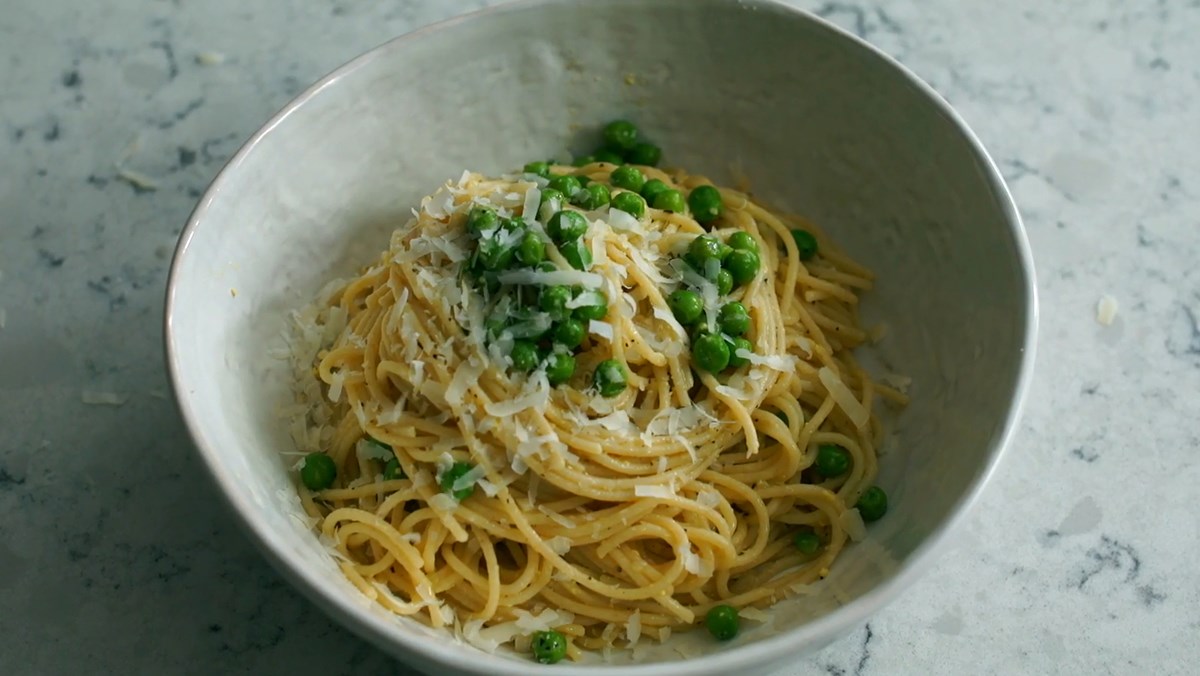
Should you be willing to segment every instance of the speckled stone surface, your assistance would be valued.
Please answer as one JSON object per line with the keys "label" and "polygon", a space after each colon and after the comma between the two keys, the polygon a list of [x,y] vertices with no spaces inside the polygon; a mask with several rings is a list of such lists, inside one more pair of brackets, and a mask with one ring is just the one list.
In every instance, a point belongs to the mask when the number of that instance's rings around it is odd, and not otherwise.
{"label": "speckled stone surface", "polygon": [[[372,2],[115,0],[104,4],[50,0],[7,5],[0,15],[0,317],[0,674],[161,673],[349,674],[404,673],[404,668],[327,619],[267,567],[217,499],[170,402],[160,352],[161,301],[170,252],[192,206],[218,168],[265,119],[310,82],[351,57],[395,35],[485,3],[472,1]],[[921,581],[861,629],[814,655],[801,657],[779,674],[1186,674],[1200,665],[1200,459],[1200,152],[1200,4],[1194,0],[819,2],[798,2],[893,53],[948,98],[972,125],[1003,169],[1026,220],[1038,267],[1042,325],[1036,381],[1015,445],[954,549]],[[1115,324],[1099,325],[1095,305],[1104,293],[1120,302]],[[131,184],[120,173],[152,179],[154,186]]]}

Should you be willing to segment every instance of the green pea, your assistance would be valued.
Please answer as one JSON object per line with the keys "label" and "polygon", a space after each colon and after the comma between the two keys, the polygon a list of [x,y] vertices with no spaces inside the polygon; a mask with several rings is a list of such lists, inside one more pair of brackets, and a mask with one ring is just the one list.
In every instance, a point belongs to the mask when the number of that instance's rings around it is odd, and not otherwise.
{"label": "green pea", "polygon": [[707,224],[717,219],[723,211],[723,203],[719,191],[711,185],[702,185],[692,190],[687,199],[687,204],[694,218],[702,224]]}
{"label": "green pea", "polygon": [[530,266],[534,266],[541,262],[545,257],[545,246],[541,238],[535,232],[527,232],[522,239],[517,247],[516,256],[519,261],[524,264]]}
{"label": "green pea", "polygon": [[669,188],[668,190],[657,193],[651,203],[655,209],[677,213],[684,213],[686,210],[686,202],[681,192]]}
{"label": "green pea", "polygon": [[684,257],[686,262],[698,271],[704,271],[708,260],[714,259],[719,260],[722,251],[720,241],[712,235],[699,235],[689,245]]}
{"label": "green pea", "polygon": [[719,250],[719,258],[722,262],[726,260],[730,254],[734,251],[734,248],[725,243],[721,243]]}
{"label": "green pea", "polygon": [[593,374],[593,385],[602,396],[608,398],[615,397],[626,389],[628,377],[625,367],[622,363],[614,359],[610,359],[601,362],[597,365]]}
{"label": "green pea", "polygon": [[670,190],[670,187],[663,181],[659,179],[650,179],[645,182],[639,192],[644,199],[650,204],[653,204],[655,197],[660,193]]}
{"label": "green pea", "polygon": [[564,635],[557,631],[549,630],[536,632],[532,637],[531,648],[535,659],[542,664],[554,664],[560,661],[567,655],[567,643]]}
{"label": "green pea", "polygon": [[481,258],[481,262],[484,268],[489,271],[498,271],[506,269],[510,266],[515,256],[516,247],[512,246],[505,246],[495,239],[490,238],[481,240],[478,245],[478,252]]}
{"label": "green pea", "polygon": [[737,231],[729,236],[727,243],[733,250],[747,250],[759,253],[759,247],[757,242],[754,237],[747,232],[743,231]]}
{"label": "green pea", "polygon": [[801,553],[810,556],[814,554],[819,550],[821,543],[819,536],[815,533],[811,527],[801,527],[793,538],[793,543],[796,549]]}
{"label": "green pea", "polygon": [[518,340],[514,342],[510,355],[513,362],[514,369],[520,372],[529,372],[536,368],[539,358],[536,347],[532,342],[524,340]]}
{"label": "green pea", "polygon": [[724,266],[730,273],[735,286],[742,286],[752,281],[759,271],[760,261],[757,252],[742,250],[734,250],[724,262]]}
{"label": "green pea", "polygon": [[576,319],[568,319],[557,324],[553,331],[553,342],[570,350],[574,350],[580,346],[586,336],[586,327],[584,323]]}
{"label": "green pea", "polygon": [[749,340],[743,337],[738,337],[733,339],[730,345],[730,356],[728,366],[730,368],[737,369],[747,365],[750,363],[748,359],[737,355],[738,350],[744,350],[753,353],[753,346]]}
{"label": "green pea", "polygon": [[635,192],[639,192],[646,183],[646,179],[643,173],[635,167],[626,165],[613,170],[610,175],[610,181],[614,187],[616,187]]}
{"label": "green pea", "polygon": [[601,183],[591,183],[573,196],[571,200],[572,203],[584,209],[591,210],[598,209],[610,203],[611,196],[609,188],[605,185]]}
{"label": "green pea", "polygon": [[525,164],[523,169],[524,173],[537,175],[545,178],[549,178],[550,172],[550,163],[542,161],[534,161]]}
{"label": "green pea", "polygon": [[638,142],[630,150],[626,152],[626,161],[632,164],[651,166],[655,166],[659,163],[662,153],[661,149],[656,145],[646,142]]}
{"label": "green pea", "polygon": [[573,166],[578,167],[583,167],[590,164],[594,163],[596,161],[594,156],[590,155],[585,155],[575,159],[573,162]]}
{"label": "green pea", "polygon": [[722,306],[718,313],[717,321],[722,332],[732,337],[742,336],[749,328],[751,321],[746,307],[741,302],[733,301]]}
{"label": "green pea", "polygon": [[523,219],[519,217],[514,217],[510,218],[505,218],[501,220],[501,226],[502,230],[511,232],[518,231],[522,231],[526,229],[526,225]]}
{"label": "green pea", "polygon": [[393,457],[386,462],[382,474],[382,478],[387,481],[407,478],[398,460],[399,459]]}
{"label": "green pea", "polygon": [[840,446],[832,444],[824,444],[819,446],[815,465],[822,476],[829,478],[840,476],[844,474],[850,469],[851,457],[847,451]]}
{"label": "green pea", "polygon": [[877,486],[872,486],[865,491],[859,499],[856,505],[864,521],[869,522],[876,521],[881,518],[886,514],[888,507],[888,499],[886,494],[882,489]]}
{"label": "green pea", "polygon": [[553,272],[558,270],[558,268],[553,262],[548,260],[544,260],[536,266],[536,269],[541,272]]}
{"label": "green pea", "polygon": [[621,192],[612,197],[611,207],[627,213],[636,218],[641,218],[644,214],[646,206],[646,202],[641,196],[634,192],[627,192]]}
{"label": "green pea", "polygon": [[546,231],[554,242],[559,244],[578,239],[584,235],[588,228],[587,219],[579,212],[567,210],[563,210],[554,214],[546,224]]}
{"label": "green pea", "polygon": [[712,373],[718,373],[728,366],[730,356],[729,347],[723,338],[719,334],[705,333],[696,338],[693,342],[692,353],[693,361],[699,369]]}
{"label": "green pea", "polygon": [[469,212],[466,224],[467,231],[476,236],[484,231],[495,229],[499,224],[499,217],[493,209],[487,207],[477,206]]}
{"label": "green pea", "polygon": [[324,452],[318,452],[307,455],[300,469],[300,476],[303,483],[309,490],[316,491],[324,490],[332,485],[337,475],[337,468],[332,458]]}
{"label": "green pea", "polygon": [[566,382],[573,376],[576,365],[576,360],[572,355],[562,352],[554,352],[548,358],[546,373],[549,384],[553,386],[557,386]]}
{"label": "green pea", "polygon": [[571,291],[567,286],[557,285],[543,288],[540,295],[539,302],[540,309],[550,315],[552,319],[557,320],[566,317],[569,313],[565,306],[571,297]]}
{"label": "green pea", "polygon": [[555,213],[561,209],[566,200],[562,192],[553,188],[545,187],[540,192],[540,197],[537,211],[534,215],[534,220],[546,221]]}
{"label": "green pea", "polygon": [[585,270],[591,266],[593,259],[590,248],[584,243],[582,239],[575,239],[559,245],[559,251],[573,268],[579,270]]}
{"label": "green pea", "polygon": [[718,273],[715,281],[719,295],[727,295],[732,291],[733,285],[733,276],[729,271],[723,268]]}
{"label": "green pea", "polygon": [[440,486],[444,492],[450,493],[459,503],[471,496],[474,491],[474,483],[457,491],[453,491],[453,486],[456,480],[467,474],[473,467],[470,463],[459,461],[454,463],[451,467],[444,471],[440,480]]}
{"label": "green pea", "polygon": [[623,150],[631,150],[636,146],[638,139],[638,130],[634,124],[626,120],[616,120],[607,124],[603,130],[603,137],[606,144],[610,147]]}
{"label": "green pea", "polygon": [[548,188],[555,190],[559,192],[567,197],[571,196],[583,186],[578,177],[567,175],[553,177],[548,184]]}
{"label": "green pea", "polygon": [[600,162],[620,165],[623,161],[621,154],[606,147],[598,150],[593,154],[595,161]]}
{"label": "green pea", "polygon": [[693,291],[685,289],[680,289],[671,293],[668,299],[668,304],[674,316],[682,325],[686,326],[697,322],[704,313],[704,304],[700,295]]}
{"label": "green pea", "polygon": [[737,610],[730,605],[720,604],[710,609],[706,615],[705,620],[706,627],[712,636],[721,641],[727,641],[733,639],[738,634],[740,627],[740,620]]}
{"label": "green pea", "polygon": [[573,316],[577,319],[584,321],[597,320],[603,320],[608,312],[608,300],[606,294],[602,291],[595,291],[600,296],[596,301],[586,305],[582,305],[574,309]]}
{"label": "green pea", "polygon": [[792,229],[791,233],[799,252],[799,258],[804,261],[812,259],[817,253],[819,248],[817,240],[812,234],[805,230],[801,229]]}

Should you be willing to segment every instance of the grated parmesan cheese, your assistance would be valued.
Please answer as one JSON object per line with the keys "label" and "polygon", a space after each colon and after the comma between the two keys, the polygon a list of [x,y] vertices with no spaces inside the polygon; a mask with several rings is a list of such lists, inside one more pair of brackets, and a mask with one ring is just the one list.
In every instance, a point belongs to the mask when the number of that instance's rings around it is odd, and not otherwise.
{"label": "grated parmesan cheese", "polygon": [[568,553],[571,548],[571,542],[569,538],[564,536],[557,536],[546,540],[547,546],[557,555],[562,556]]}
{"label": "grated parmesan cheese", "polygon": [[573,529],[577,527],[577,525],[575,521],[556,511],[542,506],[538,506],[538,510],[543,514],[559,525],[567,529]]}
{"label": "grated parmesan cheese", "polygon": [[641,223],[636,217],[622,210],[610,208],[608,216],[608,223],[613,230],[625,232],[638,232],[641,228]]}
{"label": "grated parmesan cheese", "polygon": [[476,483],[488,497],[493,497],[498,494],[500,487],[488,480],[483,478],[479,478]]}
{"label": "grated parmesan cheese", "polygon": [[708,566],[704,565],[705,561],[696,553],[695,553],[689,545],[679,551],[680,558],[682,559],[683,566],[686,571],[691,574],[701,576],[706,576],[711,575],[712,571]]}
{"label": "grated parmesan cheese", "polygon": [[358,441],[355,446],[356,455],[362,461],[372,460],[372,459],[386,462],[395,457],[392,451],[369,441],[364,438]]}
{"label": "grated parmesan cheese", "polygon": [[565,309],[575,309],[580,307],[607,304],[607,298],[601,292],[594,290],[588,290],[580,293],[574,297],[568,300],[565,304]]}
{"label": "grated parmesan cheese", "polygon": [[666,324],[674,331],[677,337],[683,337],[687,335],[686,331],[674,316],[672,312],[667,307],[655,306],[653,312],[654,317]]}
{"label": "grated parmesan cheese", "polygon": [[336,403],[340,400],[345,378],[343,373],[339,371],[332,374],[328,395],[331,402]]}
{"label": "grated parmesan cheese", "polygon": [[486,476],[486,468],[482,465],[475,465],[466,473],[454,481],[451,487],[451,491],[455,493],[469,488],[473,488],[479,479]]}
{"label": "grated parmesan cheese", "polygon": [[600,288],[604,282],[604,278],[600,274],[576,270],[566,270],[544,271],[529,269],[519,269],[505,272],[498,276],[498,281],[503,284],[526,285],[542,285],[546,286],[561,285],[571,286],[578,285],[592,289]]}
{"label": "grated parmesan cheese", "polygon": [[523,631],[529,633],[540,631],[546,631],[562,625],[574,623],[574,615],[568,611],[549,609],[543,610],[538,616],[521,609],[515,609],[516,619],[514,624]]}
{"label": "grated parmesan cheese", "polygon": [[544,389],[539,389],[505,401],[489,402],[485,405],[485,410],[489,415],[499,417],[510,417],[521,411],[528,409],[543,410],[548,406],[550,392],[548,387]]}
{"label": "grated parmesan cheese", "polygon": [[1110,326],[1116,318],[1118,310],[1118,303],[1116,299],[1110,295],[1106,294],[1100,298],[1097,304],[1096,315],[1096,319],[1102,326]]}
{"label": "grated parmesan cheese", "polygon": [[540,204],[540,199],[541,191],[535,187],[530,187],[525,193],[522,210],[522,218],[527,223],[531,223],[536,220],[537,211]]}
{"label": "grated parmesan cheese", "polygon": [[889,373],[881,376],[880,380],[900,392],[906,394],[912,383],[912,378],[907,376],[893,373]]}
{"label": "grated parmesan cheese", "polygon": [[827,367],[821,367],[818,372],[818,378],[828,391],[835,403],[850,419],[856,428],[862,429],[869,421],[870,413],[854,395],[837,374]]}
{"label": "grated parmesan cheese", "polygon": [[588,326],[589,333],[594,334],[603,338],[609,342],[613,341],[614,330],[612,324],[606,322],[594,320],[590,320]]}
{"label": "grated parmesan cheese", "polygon": [[414,488],[421,488],[434,482],[428,471],[424,469],[418,469],[417,474],[413,477],[412,482]]}
{"label": "grated parmesan cheese", "polygon": [[642,632],[641,617],[640,609],[635,609],[635,611],[630,615],[626,625],[626,636],[631,647],[637,644]]}
{"label": "grated parmesan cheese", "polygon": [[128,401],[128,396],[117,393],[97,391],[83,390],[81,393],[81,400],[83,404],[90,405],[121,406]]}
{"label": "grated parmesan cheese", "polygon": [[702,506],[710,508],[715,507],[720,503],[721,499],[720,493],[713,489],[706,487],[697,494],[696,502]]}
{"label": "grated parmesan cheese", "polygon": [[676,496],[674,489],[668,485],[661,485],[639,484],[634,486],[634,494],[638,497],[652,497],[668,499]]}
{"label": "grated parmesan cheese", "polygon": [[123,180],[138,189],[152,191],[158,189],[159,185],[156,180],[140,172],[118,166],[117,177]]}
{"label": "grated parmesan cheese", "polygon": [[796,344],[799,349],[804,352],[806,358],[811,358],[813,355],[813,344],[811,339],[802,336],[797,339]]}
{"label": "grated parmesan cheese", "polygon": [[470,620],[463,625],[461,633],[463,639],[472,645],[487,652],[496,652],[500,646],[512,642],[519,636],[527,636],[539,631],[545,631],[574,622],[574,614],[547,608],[536,616],[522,609],[516,609],[517,620],[501,623],[485,628],[481,619]]}
{"label": "grated parmesan cheese", "polygon": [[195,59],[196,63],[203,66],[215,66],[224,63],[226,59],[225,55],[217,52],[206,51],[196,54]]}
{"label": "grated parmesan cheese", "polygon": [[749,620],[766,624],[772,622],[772,616],[768,613],[760,609],[750,606],[742,608],[738,611],[739,617]]}
{"label": "grated parmesan cheese", "polygon": [[748,361],[752,364],[765,366],[786,373],[792,373],[795,369],[796,361],[794,357],[790,355],[760,355],[746,349],[742,348],[735,351],[736,355]]}
{"label": "grated parmesan cheese", "polygon": [[637,428],[625,410],[618,410],[599,418],[590,419],[586,419],[581,423],[586,426],[599,426],[611,432],[622,433],[627,436],[636,432]]}
{"label": "grated parmesan cheese", "polygon": [[866,527],[859,511],[856,507],[843,511],[838,518],[838,523],[846,532],[852,541],[857,542],[861,542],[866,536]]}
{"label": "grated parmesan cheese", "polygon": [[446,513],[455,511],[459,504],[451,495],[444,493],[437,493],[429,498],[428,503],[435,511]]}
{"label": "grated parmesan cheese", "polygon": [[462,404],[464,395],[468,387],[477,382],[484,369],[476,360],[473,359],[459,366],[444,394],[447,402],[453,406],[458,406]]}

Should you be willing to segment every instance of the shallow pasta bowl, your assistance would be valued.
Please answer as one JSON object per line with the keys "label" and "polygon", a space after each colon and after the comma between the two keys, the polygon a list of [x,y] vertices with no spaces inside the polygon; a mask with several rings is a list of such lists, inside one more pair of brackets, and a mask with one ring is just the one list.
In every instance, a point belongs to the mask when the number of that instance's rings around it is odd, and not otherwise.
{"label": "shallow pasta bowl", "polygon": [[181,237],[171,271],[166,308],[166,356],[181,413],[213,478],[266,556],[324,610],[376,645],[421,669],[438,674],[526,674],[532,667],[524,655],[485,653],[372,605],[347,582],[305,522],[281,451],[291,446],[276,406],[289,395],[288,366],[268,355],[279,343],[287,311],[306,304],[328,279],[348,273],[386,247],[388,231],[405,220],[418,199],[466,168],[497,174],[529,159],[587,150],[578,132],[619,116],[633,119],[665,148],[667,162],[729,183],[737,172],[764,198],[818,222],[848,253],[877,272],[876,288],[864,300],[864,315],[889,327],[869,359],[912,377],[912,404],[891,422],[890,453],[882,459],[879,483],[889,489],[891,512],[840,558],[823,585],[771,608],[769,620],[720,645],[694,631],[613,663],[538,667],[547,674],[763,673],[799,652],[818,648],[867,618],[928,568],[985,484],[1011,436],[1032,368],[1036,313],[1031,255],[1018,215],[996,169],[972,133],[931,89],[874,48],[808,14],[764,0],[599,0],[586,3],[534,0],[483,11],[393,40],[340,68],[288,105],[243,147],[209,187]]}

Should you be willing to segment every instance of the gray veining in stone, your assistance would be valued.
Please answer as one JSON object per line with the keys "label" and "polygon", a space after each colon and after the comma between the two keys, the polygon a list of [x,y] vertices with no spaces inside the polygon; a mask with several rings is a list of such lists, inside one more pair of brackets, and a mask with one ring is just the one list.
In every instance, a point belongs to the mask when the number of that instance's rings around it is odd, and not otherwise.
{"label": "gray veining in stone", "polygon": [[[237,529],[203,473],[170,401],[160,354],[161,301],[169,254],[192,206],[218,168],[265,119],[316,77],[388,38],[485,2],[368,2],[115,0],[105,3],[9,3],[0,14],[0,324],[0,673],[325,673],[403,673],[391,660],[328,620],[272,571]],[[864,37],[906,63],[956,106],[995,156],[1023,213],[1034,248],[1042,303],[1038,368],[1028,410],[1011,452],[953,550],[928,575],[863,628],[779,674],[1194,674],[1200,661],[1200,460],[1200,136],[1200,4],[1194,0],[801,2],[797,3]],[[1121,304],[1113,326],[1096,323],[1096,302],[1107,293]]]}

